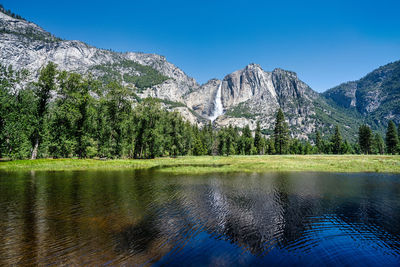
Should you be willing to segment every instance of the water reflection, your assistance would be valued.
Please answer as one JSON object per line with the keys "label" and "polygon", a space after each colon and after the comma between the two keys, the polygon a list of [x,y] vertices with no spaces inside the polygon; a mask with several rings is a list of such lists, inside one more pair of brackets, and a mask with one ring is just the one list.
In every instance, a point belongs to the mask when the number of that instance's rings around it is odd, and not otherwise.
{"label": "water reflection", "polygon": [[123,171],[101,172],[87,171],[83,172],[56,172],[0,173],[0,265],[95,265],[102,264],[151,265],[263,265],[267,264],[278,265],[286,264],[295,265],[374,265],[378,264],[395,265],[400,263],[400,175],[370,174],[326,174],[304,173],[240,174],[193,176],[169,176],[156,171],[146,172]]}

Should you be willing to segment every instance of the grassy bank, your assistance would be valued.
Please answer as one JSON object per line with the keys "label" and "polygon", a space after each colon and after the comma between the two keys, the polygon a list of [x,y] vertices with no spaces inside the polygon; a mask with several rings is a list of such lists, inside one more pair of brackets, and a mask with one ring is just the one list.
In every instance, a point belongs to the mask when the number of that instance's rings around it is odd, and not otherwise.
{"label": "grassy bank", "polygon": [[285,155],[277,156],[241,156],[219,157],[203,156],[197,157],[160,158],[149,160],[124,160],[120,159],[114,160],[74,159],[53,159],[23,160],[0,162],[0,170],[7,171],[38,170],[58,171],[69,170],[77,170],[96,169],[105,170],[128,169],[148,169],[153,168],[163,172],[182,173],[234,172],[258,172],[281,171],[305,171],[328,172],[381,172],[400,173],[400,156],[356,155]]}

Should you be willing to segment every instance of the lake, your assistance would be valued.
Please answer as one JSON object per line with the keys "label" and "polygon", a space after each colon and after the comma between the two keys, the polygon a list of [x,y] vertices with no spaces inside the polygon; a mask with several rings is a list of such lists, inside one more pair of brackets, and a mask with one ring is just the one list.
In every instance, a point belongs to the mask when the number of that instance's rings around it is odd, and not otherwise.
{"label": "lake", "polygon": [[192,266],[279,265],[335,266],[339,265],[368,266],[387,266],[400,264],[400,175],[381,174],[295,173],[180,175],[170,175],[155,171],[124,171],[35,172],[0,173],[0,266],[19,265],[166,265]]}

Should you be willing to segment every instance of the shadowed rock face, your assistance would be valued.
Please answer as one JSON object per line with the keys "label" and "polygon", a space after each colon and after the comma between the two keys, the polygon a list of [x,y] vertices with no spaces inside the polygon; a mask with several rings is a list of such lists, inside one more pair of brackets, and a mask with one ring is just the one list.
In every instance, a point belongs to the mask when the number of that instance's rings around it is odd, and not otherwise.
{"label": "shadowed rock face", "polygon": [[190,93],[185,96],[185,103],[200,115],[206,118],[210,117],[213,113],[214,108],[214,100],[216,96],[217,90],[221,81],[216,79],[212,79],[200,87],[196,90]]}
{"label": "shadowed rock face", "polygon": [[339,105],[348,108],[355,107],[356,105],[356,96],[357,86],[356,82],[347,82],[329,90],[323,94],[328,98],[332,99],[334,101]]}
{"label": "shadowed rock face", "polygon": [[400,98],[400,61],[397,61],[378,68],[359,80],[342,84],[327,91],[323,95],[337,103],[337,104],[346,108],[353,108],[366,117],[367,121],[374,124],[386,126],[388,120],[393,119],[396,123],[400,123],[400,106],[398,102]]}

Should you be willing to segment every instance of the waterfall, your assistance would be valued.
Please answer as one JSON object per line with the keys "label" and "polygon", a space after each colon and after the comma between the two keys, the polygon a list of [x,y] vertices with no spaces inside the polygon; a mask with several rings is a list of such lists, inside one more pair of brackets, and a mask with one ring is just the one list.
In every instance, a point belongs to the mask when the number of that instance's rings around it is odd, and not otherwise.
{"label": "waterfall", "polygon": [[217,90],[217,92],[214,101],[214,109],[212,115],[208,118],[212,121],[213,121],[219,116],[223,114],[222,96],[222,80]]}

